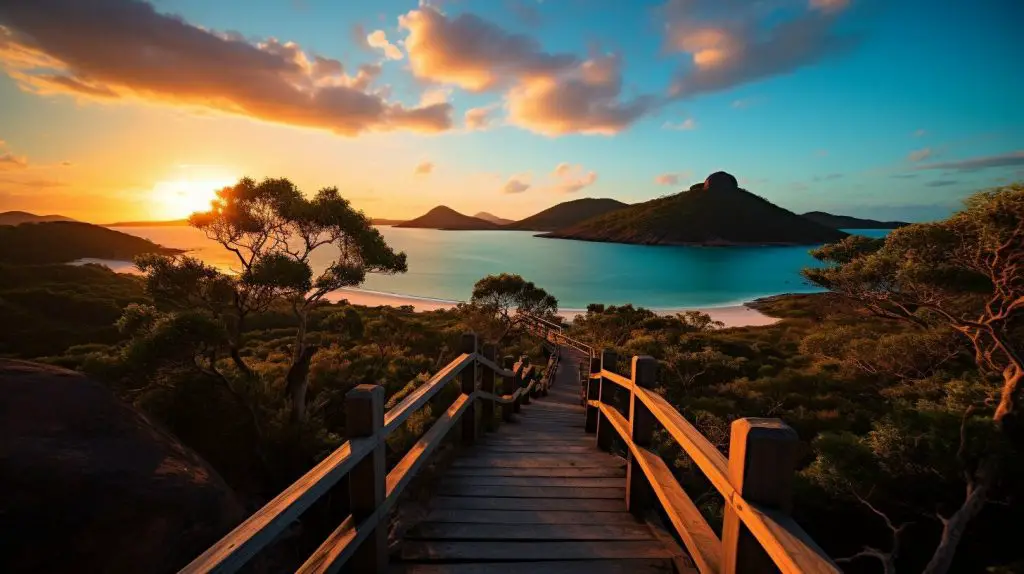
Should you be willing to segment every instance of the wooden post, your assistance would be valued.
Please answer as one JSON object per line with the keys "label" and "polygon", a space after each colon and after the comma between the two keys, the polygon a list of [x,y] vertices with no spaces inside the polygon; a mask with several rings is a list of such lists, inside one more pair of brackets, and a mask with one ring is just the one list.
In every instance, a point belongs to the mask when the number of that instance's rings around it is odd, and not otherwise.
{"label": "wooden post", "polygon": [[[520,359],[521,368],[520,371],[520,383],[523,389],[528,387],[533,375],[533,370],[529,362],[529,358],[524,354]],[[531,392],[524,392],[522,396],[521,405],[529,405],[531,402]]]}
{"label": "wooden post", "polygon": [[[523,384],[522,383],[524,365],[520,362],[515,362],[513,368],[514,373],[513,386],[513,391],[515,392],[522,388]],[[520,413],[523,400],[522,394],[519,395],[513,403],[513,413]]]}
{"label": "wooden post", "polygon": [[[471,401],[467,409],[462,416],[462,437],[464,444],[470,445],[475,442],[477,421],[476,416],[475,401]],[[476,389],[476,360],[465,367],[461,373],[461,390],[463,394],[471,395]],[[464,333],[459,344],[461,353],[475,353],[477,349],[477,339],[475,333]]]}
{"label": "wooden post", "polygon": [[[373,515],[384,501],[386,493],[386,475],[385,442],[383,438],[384,406],[385,391],[382,386],[361,384],[346,393],[346,434],[349,439],[373,437],[377,442],[374,450],[352,468],[349,474],[349,505],[356,525]],[[387,543],[388,525],[385,517],[380,517],[378,523],[366,540],[359,546],[348,563],[349,567],[358,572],[383,573],[387,570],[388,556],[388,547]]]}
{"label": "wooden post", "polygon": [[591,434],[596,433],[598,420],[599,409],[595,406],[590,405],[589,401],[596,401],[599,397],[600,381],[592,375],[600,373],[601,367],[600,362],[600,358],[593,355],[590,359],[590,376],[586,383],[586,398],[588,402],[585,406],[586,419],[585,420],[585,432]]}
{"label": "wooden post", "polygon": [[[518,387],[514,375],[511,377],[504,377],[502,381],[502,394],[513,394]],[[505,422],[512,422],[515,410],[514,403],[502,404],[502,417]],[[504,356],[502,364],[503,368],[508,371],[514,370],[514,358],[511,356]]]}
{"label": "wooden post", "polygon": [[[615,434],[615,431],[599,412],[597,426],[597,445],[599,449],[606,451],[610,451]],[[613,382],[607,381],[602,377],[599,384],[598,395],[598,401],[604,404],[615,406],[614,400],[617,385]],[[613,372],[617,358],[615,352],[608,350],[603,350],[601,357],[601,369],[605,371]]]}
{"label": "wooden post", "polygon": [[[634,389],[630,397],[629,415],[631,439],[638,447],[647,448],[651,445],[656,421],[655,417],[637,395],[636,389],[653,390],[656,385],[657,369],[657,360],[649,356],[634,356],[632,360],[631,377]],[[640,465],[630,449],[627,454],[626,501],[628,510],[640,519],[650,507],[655,499],[649,482]]]}
{"label": "wooden post", "polygon": [[[484,424],[484,428],[489,431],[495,430],[495,405],[493,400],[489,399],[485,399],[481,401],[481,407]],[[488,393],[495,394],[495,372],[488,367],[483,367],[481,377],[481,390]],[[496,345],[493,343],[485,343],[482,347],[482,353],[483,357],[495,363],[496,355]]]}
{"label": "wooden post", "polygon": [[[747,502],[788,513],[791,509],[794,471],[799,455],[799,442],[795,431],[777,418],[743,418],[732,422],[729,455],[729,478],[737,493]],[[723,573],[728,574],[755,572],[777,572],[778,570],[768,555],[745,526],[727,501],[722,533],[723,557]]]}

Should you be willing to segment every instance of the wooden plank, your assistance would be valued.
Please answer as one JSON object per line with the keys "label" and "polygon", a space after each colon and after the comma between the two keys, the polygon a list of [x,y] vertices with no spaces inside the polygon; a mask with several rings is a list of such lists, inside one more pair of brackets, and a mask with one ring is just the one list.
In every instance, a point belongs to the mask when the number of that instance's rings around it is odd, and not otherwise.
{"label": "wooden plank", "polygon": [[415,541],[405,542],[402,547],[402,558],[409,560],[450,560],[467,561],[471,560],[512,561],[636,558],[671,558],[672,554],[659,541],[566,541],[492,542],[470,541]]}
{"label": "wooden plank", "polygon": [[496,445],[490,444],[486,446],[487,453],[528,453],[549,454],[553,453],[574,454],[583,454],[591,452],[598,452],[592,446],[559,444],[551,445]]}
{"label": "wooden plank", "polygon": [[625,478],[625,469],[623,464],[621,467],[546,467],[524,468],[486,467],[458,467],[449,469],[447,475],[452,477],[481,476],[537,477],[576,477],[580,478],[593,477],[618,477]]}
{"label": "wooden plank", "polygon": [[453,467],[515,468],[562,467],[582,468],[587,467],[624,467],[624,461],[613,457],[601,456],[597,453],[590,455],[567,455],[561,456],[547,455],[525,456],[515,456],[516,453],[510,453],[504,456],[498,454],[460,458],[453,461]]}
{"label": "wooden plank", "polygon": [[623,478],[611,477],[606,478],[596,477],[591,478],[569,477],[518,477],[496,476],[472,476],[470,477],[454,477],[446,479],[443,484],[458,488],[469,486],[528,486],[541,488],[554,487],[569,487],[578,489],[601,488],[623,488]]}
{"label": "wooden plank", "polygon": [[637,523],[599,524],[532,524],[528,525],[445,523],[423,523],[415,527],[405,535],[405,539],[458,540],[535,540],[543,541],[568,540],[653,540],[653,535],[646,525]]}
{"label": "wooden plank", "polygon": [[612,560],[536,561],[526,565],[522,563],[462,563],[440,564],[405,564],[393,567],[392,571],[398,574],[520,574],[526,570],[532,574],[667,574],[673,573],[671,565],[664,559],[617,559]]}
{"label": "wooden plank", "polygon": [[510,378],[515,375],[512,371],[503,368],[493,361],[483,356],[479,356],[477,359],[478,363],[494,372],[497,376]]}
{"label": "wooden plank", "polygon": [[630,378],[619,375],[611,371],[602,368],[600,375],[603,379],[611,382],[628,391],[632,390],[634,386]]}
{"label": "wooden plank", "polygon": [[468,365],[472,365],[477,355],[464,353],[443,368],[426,382],[406,397],[397,405],[388,411],[385,416],[385,434],[389,435],[414,413],[424,406],[432,397],[450,382]]}
{"label": "wooden plank", "polygon": [[599,523],[603,524],[636,523],[636,518],[622,509],[618,512],[603,512],[596,516],[593,512],[581,511],[535,510],[484,510],[462,509],[432,509],[428,514],[425,520],[431,522],[443,522],[481,524],[570,524]]}
{"label": "wooden plank", "polygon": [[479,485],[467,486],[444,484],[438,489],[438,494],[446,496],[477,497],[532,498],[550,498],[569,499],[573,498],[594,499],[622,499],[625,495],[625,490],[622,484],[609,488],[588,488],[519,486],[485,486]]}
{"label": "wooden plank", "polygon": [[488,498],[437,496],[431,499],[431,507],[441,509],[496,510],[557,510],[603,512],[619,512],[625,510],[624,500],[618,499],[555,499],[533,498]]}
{"label": "wooden plank", "polygon": [[182,573],[233,572],[242,567],[249,559],[270,542],[314,502],[331,488],[374,448],[376,438],[348,440],[308,472],[181,570]]}

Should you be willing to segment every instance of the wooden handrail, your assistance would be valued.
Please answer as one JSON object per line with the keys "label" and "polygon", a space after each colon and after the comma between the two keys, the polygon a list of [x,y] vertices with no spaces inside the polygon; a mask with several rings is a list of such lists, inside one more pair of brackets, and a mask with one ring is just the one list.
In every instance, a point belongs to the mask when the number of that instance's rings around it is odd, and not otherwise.
{"label": "wooden handrail", "polygon": [[[728,574],[777,568],[784,573],[840,573],[838,566],[787,514],[791,498],[790,484],[796,457],[796,435],[779,419],[739,419],[733,423],[730,455],[728,459],[669,403],[653,390],[657,362],[653,358],[634,356],[631,377],[627,378],[595,365],[587,382],[588,409],[599,413],[592,426],[588,417],[587,431],[597,434],[598,446],[607,450],[612,445],[609,438],[613,433],[625,444],[631,470],[627,475],[627,506],[640,516],[649,502],[644,495],[648,488],[655,496],[701,572],[724,572]],[[648,448],[653,421],[664,428],[726,501],[726,519],[722,539],[718,538],[662,460]],[[630,391],[629,417],[624,416],[610,400],[611,394],[601,388],[606,382]],[[614,364],[614,355],[603,351],[601,358],[602,365]]]}
{"label": "wooden handrail", "polygon": [[[413,414],[469,367],[479,365],[508,380],[519,380],[516,374],[477,353],[475,336],[467,335],[462,338],[471,346],[390,410],[383,413],[382,388],[375,385],[360,385],[346,395],[347,403],[373,395],[370,406],[359,404],[361,414],[365,408],[379,409],[378,415],[366,414],[369,418],[379,417],[371,436],[349,439],[302,477],[182,569],[179,573],[236,572],[346,475],[362,468],[359,480],[350,479],[350,497],[364,498],[365,493],[356,494],[358,488],[381,488],[382,498],[372,511],[358,519],[350,514],[298,570],[304,573],[335,572],[350,559],[356,558],[372,538],[386,532],[386,517],[405,488],[448,432],[482,399],[516,406],[538,388],[540,381],[533,381],[509,394],[498,395],[481,391],[464,374],[463,391],[387,475],[367,462],[383,447],[385,440]],[[377,558],[368,562],[360,558],[360,571],[380,570],[386,562],[386,546],[375,543],[372,549]],[[462,431],[476,434],[476,417],[472,417],[471,425]]]}

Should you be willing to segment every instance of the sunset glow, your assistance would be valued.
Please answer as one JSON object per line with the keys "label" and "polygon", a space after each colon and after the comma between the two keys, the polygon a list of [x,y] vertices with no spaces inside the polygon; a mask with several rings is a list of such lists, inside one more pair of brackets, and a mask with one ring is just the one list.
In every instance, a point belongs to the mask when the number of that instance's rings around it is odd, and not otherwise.
{"label": "sunset glow", "polygon": [[216,196],[216,191],[226,186],[232,185],[237,180],[229,179],[219,180],[183,180],[160,182],[152,190],[153,208],[152,215],[154,219],[169,220],[186,218],[194,212],[209,210],[211,202]]}

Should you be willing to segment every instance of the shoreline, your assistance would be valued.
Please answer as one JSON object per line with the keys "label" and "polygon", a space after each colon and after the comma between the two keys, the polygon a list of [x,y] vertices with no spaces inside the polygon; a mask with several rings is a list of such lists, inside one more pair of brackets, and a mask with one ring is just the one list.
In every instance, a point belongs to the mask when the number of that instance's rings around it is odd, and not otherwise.
{"label": "shoreline", "polygon": [[[350,288],[343,288],[327,294],[324,299],[333,302],[348,300],[351,304],[367,306],[412,306],[416,312],[433,311],[455,307],[460,301]],[[698,311],[706,313],[714,320],[723,322],[726,327],[742,327],[771,325],[777,323],[780,319],[766,315],[744,304],[696,307],[649,308],[654,312],[661,315],[671,315],[687,311]],[[87,258],[68,263],[72,265],[80,265],[89,263],[103,265],[116,272],[136,275],[140,274],[132,262],[92,258]],[[558,315],[571,322],[576,316],[586,314],[586,309],[560,309]]]}

